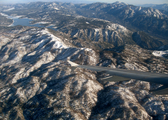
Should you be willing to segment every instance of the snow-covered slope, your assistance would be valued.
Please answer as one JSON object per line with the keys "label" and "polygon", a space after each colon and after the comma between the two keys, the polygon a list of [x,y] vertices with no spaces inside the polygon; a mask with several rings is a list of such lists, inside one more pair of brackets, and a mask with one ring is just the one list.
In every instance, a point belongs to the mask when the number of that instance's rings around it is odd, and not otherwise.
{"label": "snow-covered slope", "polygon": [[146,7],[150,7],[156,9],[168,11],[168,4],[164,3],[166,4],[145,4],[140,6]]}
{"label": "snow-covered slope", "polygon": [[118,23],[126,27],[131,28],[137,29],[143,31],[144,31],[153,35],[158,35],[158,36],[167,38],[167,22],[168,16],[166,11],[156,9],[148,7],[143,7],[125,4],[123,3],[118,2],[116,3],[109,4],[105,3],[96,3],[90,4],[83,6],[78,7],[77,12],[78,13],[86,17],[92,18],[96,18],[108,20],[113,22]]}
{"label": "snow-covered slope", "polygon": [[[168,119],[168,95],[154,95],[149,91],[162,87],[160,85],[132,79],[128,81],[118,82],[111,82],[101,80],[109,75],[100,71],[99,73],[85,69],[71,67],[67,60],[80,64],[109,67],[115,68],[162,73],[168,74],[168,60],[163,57],[157,57],[153,55],[162,55],[147,48],[155,48],[166,45],[166,41],[157,38],[149,37],[148,33],[157,33],[157,35],[161,33],[166,36],[167,16],[162,12],[152,8],[148,8],[138,7],[119,2],[111,4],[102,3],[84,4],[74,5],[74,4],[54,2],[37,2],[35,3],[8,5],[1,7],[0,10],[9,15],[13,14],[17,16],[22,15],[34,19],[33,23],[44,22],[54,26],[58,31],[51,30],[51,29],[16,26],[14,27],[0,27],[0,56],[0,119],[18,119],[37,120],[54,119],[58,120],[65,119],[84,120],[88,119],[95,120],[101,120],[116,119],[127,120],[142,119],[146,120],[159,119],[163,120]],[[142,30],[150,30],[145,33],[134,30],[130,26],[134,26],[135,29]],[[124,24],[129,25],[125,28]],[[121,21],[124,25],[120,25]]]}
{"label": "snow-covered slope", "polygon": [[132,32],[126,28],[118,24],[115,24],[113,23],[108,25],[107,24],[106,28],[92,28],[82,29],[78,28],[80,29],[76,29],[70,30],[68,31],[71,36],[69,37],[74,38],[81,38],[85,40],[86,39],[88,39],[92,41],[99,42],[106,42],[115,46],[119,46],[123,45],[129,41],[130,43],[131,39],[131,36]]}
{"label": "snow-covered slope", "polygon": [[[99,73],[79,68],[75,69],[71,68],[67,60],[70,60],[79,64],[84,64],[105,66],[123,68],[135,70],[148,71],[167,72],[166,64],[161,60],[156,58],[152,58],[151,52],[143,49],[135,45],[133,46],[129,45],[124,48],[119,48],[113,51],[107,50],[101,51],[100,53],[88,48],[78,48],[72,47],[67,41],[66,43],[59,37],[52,34],[47,29],[24,27],[15,27],[11,28],[7,28],[0,31],[0,89],[0,118],[5,119],[73,119],[77,120],[82,119],[82,120],[91,119],[104,119],[141,119],[150,120],[153,118],[164,118],[168,117],[167,111],[168,109],[168,103],[167,105],[168,97],[166,96],[158,96],[153,95],[148,91],[160,87],[160,85],[153,84],[136,80],[125,81],[120,83],[100,81],[100,79],[106,76],[106,74]],[[117,26],[113,26],[114,29],[118,28]]]}
{"label": "snow-covered slope", "polygon": [[[7,5],[2,7],[2,12],[9,15],[22,16],[27,17],[33,19],[32,24],[38,23],[46,25],[43,26],[52,26],[55,30],[63,32],[70,35],[68,36],[74,39],[73,40],[81,38],[80,39],[92,41],[91,43],[98,42],[106,42],[107,44],[98,48],[104,49],[108,44],[113,47],[121,46],[127,43],[133,44],[136,40],[132,40],[132,33],[134,32],[143,31],[147,37],[143,37],[141,38],[144,43],[141,42],[141,47],[149,49],[156,49],[162,46],[167,44],[168,17],[166,13],[158,9],[142,7],[130,5],[120,2],[116,2],[111,4],[105,3],[80,4],[75,4],[55,2],[31,2],[33,3],[25,4]],[[86,47],[86,45],[82,45],[79,41],[74,41],[75,45],[79,47]],[[150,37],[156,38],[157,42],[152,43],[149,39],[145,39]],[[15,9],[8,11],[3,11],[14,7]]]}
{"label": "snow-covered slope", "polygon": [[152,55],[153,54],[154,56],[161,57],[165,57],[163,56],[168,54],[168,50],[165,51],[153,51]]}

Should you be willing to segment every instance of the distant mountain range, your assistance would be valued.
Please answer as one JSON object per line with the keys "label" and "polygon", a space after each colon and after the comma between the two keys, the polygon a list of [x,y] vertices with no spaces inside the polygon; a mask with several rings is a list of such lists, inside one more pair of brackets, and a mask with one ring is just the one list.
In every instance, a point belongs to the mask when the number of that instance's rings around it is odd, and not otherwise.
{"label": "distant mountain range", "polygon": [[139,6],[146,7],[151,7],[155,9],[164,10],[168,11],[168,4],[143,4],[145,5],[141,5]]}
{"label": "distant mountain range", "polygon": [[[168,16],[165,11],[152,8],[148,7],[142,7],[130,5],[126,4],[122,2],[116,2],[111,4],[105,3],[80,4],[65,3],[56,2],[34,2],[26,4],[19,4],[7,6],[1,8],[1,12],[5,13],[9,15],[20,15],[24,17],[32,18],[35,20],[31,23],[44,22],[49,22],[45,25],[53,25],[60,31],[67,34],[70,38],[74,39],[73,44],[78,46],[82,46],[89,47],[86,45],[92,45],[81,41],[85,40],[91,41],[94,43],[93,48],[95,45],[95,41],[96,41],[98,49],[107,47],[106,43],[110,43],[110,47],[115,47],[124,45],[128,43],[133,45],[134,43],[139,45],[143,48],[152,49],[156,49],[160,47],[168,44]],[[10,10],[13,6],[14,10]],[[141,37],[143,36],[149,36],[147,37]]]}

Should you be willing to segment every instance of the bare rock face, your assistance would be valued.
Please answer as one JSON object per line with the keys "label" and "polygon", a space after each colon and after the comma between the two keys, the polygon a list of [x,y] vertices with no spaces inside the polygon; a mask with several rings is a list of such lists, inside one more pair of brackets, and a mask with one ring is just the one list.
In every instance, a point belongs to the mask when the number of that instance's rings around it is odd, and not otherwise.
{"label": "bare rock face", "polygon": [[67,60],[73,61],[79,64],[94,65],[109,67],[145,71],[154,71],[167,73],[167,60],[163,58],[157,58],[152,55],[152,51],[145,50],[135,45],[135,46],[128,45],[123,48],[121,48],[110,50],[105,50],[98,52],[88,48],[75,48],[58,37],[53,35],[46,29],[26,27],[22,27],[18,29],[14,27],[12,30],[0,31],[1,36],[0,37],[0,119],[33,119],[37,120],[46,119],[54,119],[58,120],[67,119],[84,120],[89,119],[93,120],[102,119],[140,119],[138,120],[165,119],[168,117],[167,110],[168,112],[168,96],[157,96],[150,93],[149,90],[158,88],[162,85],[150,84],[150,83],[137,80],[132,80],[120,82],[106,82],[99,80],[106,75],[80,68],[72,69]]}

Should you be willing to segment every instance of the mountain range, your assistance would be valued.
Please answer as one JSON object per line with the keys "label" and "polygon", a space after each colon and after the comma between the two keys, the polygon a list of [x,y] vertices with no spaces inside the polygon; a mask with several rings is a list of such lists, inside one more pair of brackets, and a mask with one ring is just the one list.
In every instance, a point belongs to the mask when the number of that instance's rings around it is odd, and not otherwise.
{"label": "mountain range", "polygon": [[[68,60],[72,61],[78,64],[85,65],[99,66],[124,69],[168,74],[168,61],[167,57],[168,43],[168,15],[166,10],[162,10],[149,7],[144,7],[129,5],[122,2],[116,2],[111,4],[107,3],[77,4],[57,2],[33,2],[26,4],[0,5],[0,83],[0,119],[19,119],[23,120],[36,119],[36,120],[51,119],[60,120],[65,119],[84,120],[88,119],[93,120],[126,119],[151,120],[153,119],[164,120],[168,119],[168,99],[167,95],[156,95],[150,92],[161,87],[162,85],[131,79],[127,81],[119,82],[111,82],[101,80],[109,75],[102,72],[96,72],[80,68],[73,69],[67,61]],[[10,26],[14,21],[6,16],[12,16],[19,17],[19,19],[26,18],[32,19],[31,24],[40,24],[44,27],[20,26]],[[46,28],[50,26],[55,29]]]}
{"label": "mountain range", "polygon": [[139,6],[146,7],[151,7],[155,9],[163,10],[168,11],[168,4],[164,3],[166,4],[158,4],[160,5],[154,4],[147,4],[141,5]]}

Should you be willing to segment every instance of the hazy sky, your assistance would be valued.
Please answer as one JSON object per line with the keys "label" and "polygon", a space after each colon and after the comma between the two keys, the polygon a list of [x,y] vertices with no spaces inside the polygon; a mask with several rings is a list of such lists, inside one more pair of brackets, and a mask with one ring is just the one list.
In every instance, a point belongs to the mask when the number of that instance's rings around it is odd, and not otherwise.
{"label": "hazy sky", "polygon": [[[55,1],[70,2],[77,3],[81,2],[84,3],[88,2],[86,3],[93,2],[105,2],[112,3],[118,0],[0,0],[0,4],[9,3],[24,3],[28,2],[43,1]],[[168,0],[137,0],[139,1],[135,0],[119,0],[120,2],[124,2],[130,4],[138,5],[139,4],[159,4],[168,3]]]}

